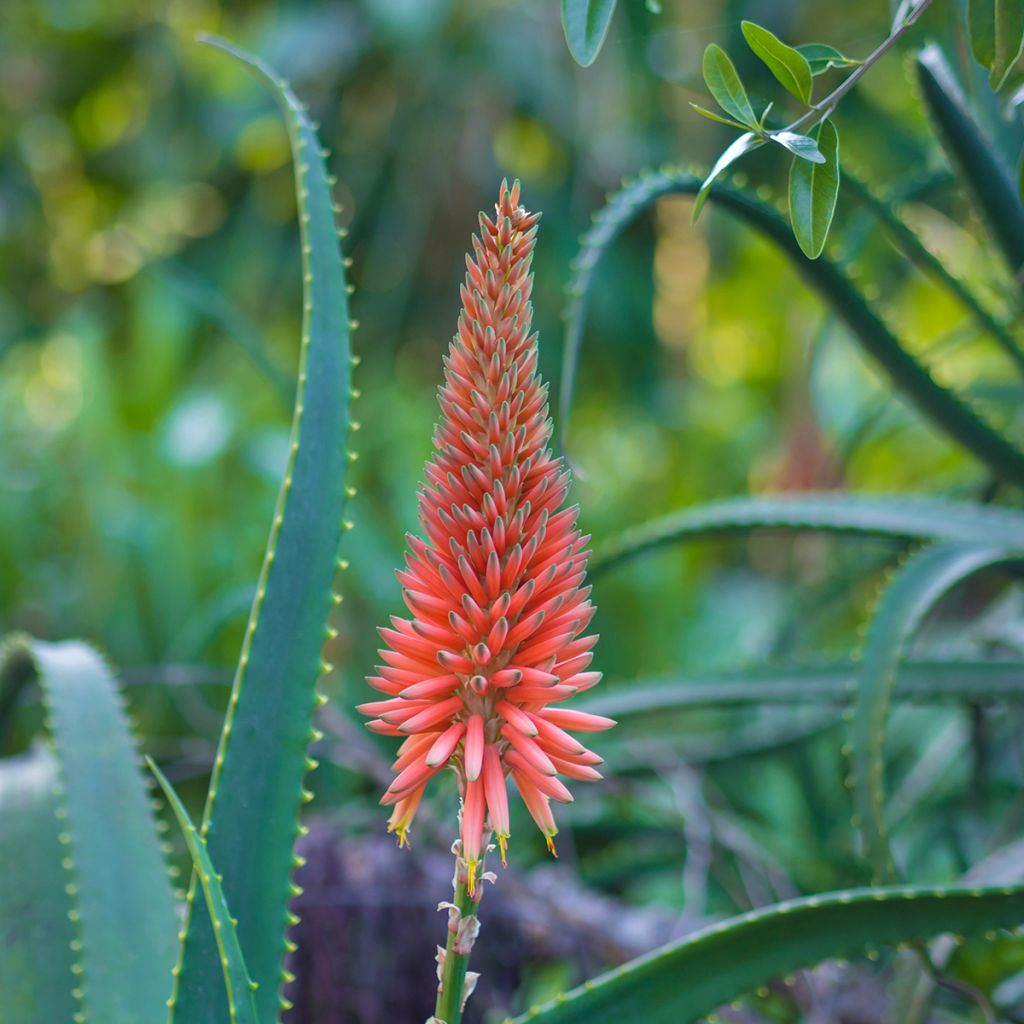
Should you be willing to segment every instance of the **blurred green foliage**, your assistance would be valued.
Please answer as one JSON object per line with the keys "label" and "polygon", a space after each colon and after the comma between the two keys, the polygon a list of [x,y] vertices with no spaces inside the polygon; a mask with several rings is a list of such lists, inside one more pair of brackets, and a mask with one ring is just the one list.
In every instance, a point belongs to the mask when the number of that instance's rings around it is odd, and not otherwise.
{"label": "blurred green foliage", "polygon": [[[293,184],[286,134],[257,84],[193,43],[196,31],[220,31],[273,61],[310,105],[332,154],[359,321],[357,531],[331,655],[333,711],[347,717],[374,662],[375,628],[401,607],[395,578],[430,442],[442,356],[454,328],[465,247],[502,174],[520,177],[527,205],[543,211],[534,296],[545,377],[557,382],[565,285],[581,231],[622,176],[669,159],[708,168],[731,134],[689,110],[702,99],[701,52],[711,40],[729,48],[760,110],[778,91],[768,71],[741,45],[740,20],[750,16],[791,43],[821,41],[861,57],[889,32],[887,4],[665,0],[659,14],[640,3],[621,3],[600,58],[585,72],[567,54],[555,0],[390,0],[237,4],[198,0],[43,0],[6,6],[0,20],[0,630],[95,640],[132,682],[219,681],[236,658],[285,455],[301,306]],[[713,209],[691,228],[691,200],[666,196],[605,255],[592,302],[570,441],[584,526],[599,541],[655,515],[725,495],[823,488],[990,497],[994,490],[979,465],[929,427],[888,386],[778,252]],[[583,793],[566,818],[564,853],[588,881],[638,901],[660,900],[698,918],[802,891],[833,889],[865,880],[848,821],[840,709],[827,706],[757,710],[689,709],[633,729],[615,745],[614,781]],[[889,541],[757,536],[677,547],[597,577],[598,666],[615,683],[788,659],[848,655],[898,547]],[[916,881],[948,879],[984,854],[996,819],[1009,838],[1019,817],[1019,714],[934,706],[898,708],[888,743],[899,817],[893,841]],[[846,164],[884,189],[910,195],[901,213],[946,265],[1011,320],[1020,319],[1020,293],[947,170],[898,51],[873,70],[837,113]],[[1005,357],[954,302],[902,259],[848,194],[840,194],[835,230],[865,289],[942,382],[954,383],[1018,441],[1023,435],[1019,382]],[[145,743],[175,779],[205,784],[226,690],[168,684],[132,689]],[[1019,105],[1003,118],[968,55],[948,3],[931,9],[901,52],[935,37],[950,51],[998,152],[1016,161],[1023,133]],[[384,827],[364,765],[391,747],[367,736],[313,777],[322,806],[372,830]],[[1010,589],[973,632],[931,629],[921,649],[1020,651],[1019,595]],[[786,167],[759,151],[742,168],[759,193],[783,195]],[[683,848],[715,836],[701,884],[680,867]],[[953,610],[978,607],[995,593],[987,583],[956,597]],[[32,709],[9,747],[25,742]]]}

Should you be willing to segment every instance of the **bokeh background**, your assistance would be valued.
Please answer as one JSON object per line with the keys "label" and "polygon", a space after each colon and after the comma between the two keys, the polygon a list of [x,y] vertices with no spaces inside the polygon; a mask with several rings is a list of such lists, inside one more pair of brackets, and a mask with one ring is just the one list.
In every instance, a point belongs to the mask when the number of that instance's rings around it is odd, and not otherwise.
{"label": "bokeh background", "polygon": [[[822,41],[863,57],[887,34],[891,13],[884,0],[746,0],[622,2],[596,65],[580,70],[567,54],[555,0],[345,0],[234,4],[200,0],[12,0],[0,17],[0,629],[95,641],[122,670],[145,745],[193,802],[202,794],[286,454],[301,312],[299,248],[288,139],[270,96],[240,69],[193,40],[198,31],[217,31],[270,60],[318,117],[347,227],[359,367],[357,494],[334,645],[324,767],[315,775],[316,810],[354,841],[384,832],[376,795],[391,743],[362,734],[351,707],[367,697],[378,626],[401,607],[395,578],[430,442],[442,356],[455,326],[463,258],[479,210],[491,208],[502,176],[521,178],[525,204],[544,212],[534,271],[542,370],[557,392],[568,268],[593,213],[625,175],[666,161],[708,167],[731,134],[689,110],[701,98],[700,55],[711,40],[728,48],[761,107],[780,92],[742,43],[738,22],[749,16],[791,42]],[[713,208],[692,228],[690,200],[670,197],[637,221],[602,261],[589,313],[569,441],[583,526],[599,543],[655,515],[727,495],[827,488],[982,496],[992,493],[984,472],[895,395],[779,254]],[[863,882],[843,789],[840,708],[816,707],[663,715],[604,741],[611,781],[584,790],[563,816],[558,886],[595,915],[627,907],[643,942],[773,898]],[[595,579],[599,667],[609,684],[849,655],[896,548],[880,541],[755,538],[694,544],[630,563]],[[976,860],[1019,785],[1018,718],[956,708],[904,708],[894,721],[894,759],[906,766],[901,850],[918,880],[949,878]],[[942,41],[1005,155],[1020,153],[1021,118],[999,119],[965,53],[957,4],[940,2],[839,110],[844,162],[886,189],[941,175],[945,165],[905,69],[905,54],[931,37]],[[961,310],[893,253],[844,196],[836,224],[842,246],[861,255],[862,283],[913,349],[1020,437],[1019,391],[997,349],[974,335]],[[950,187],[906,207],[906,217],[951,268],[1002,309],[1020,301],[963,197]],[[503,1007],[519,1008],[617,954],[565,946],[511,980]],[[456,798],[449,788],[429,805],[421,850],[446,849]],[[754,189],[784,194],[786,162],[762,150],[744,168]],[[943,644],[1021,644],[1006,628],[1008,594],[981,639],[943,633]],[[518,870],[543,861],[543,844],[521,820],[512,846]],[[28,706],[6,747],[27,743],[39,716]],[[424,907],[445,896],[444,868],[436,890],[421,894]],[[440,921],[424,918],[423,960]],[[366,1007],[336,1019],[380,1020]],[[922,753],[933,758],[925,776],[911,774]],[[378,938],[397,944],[398,918]]]}

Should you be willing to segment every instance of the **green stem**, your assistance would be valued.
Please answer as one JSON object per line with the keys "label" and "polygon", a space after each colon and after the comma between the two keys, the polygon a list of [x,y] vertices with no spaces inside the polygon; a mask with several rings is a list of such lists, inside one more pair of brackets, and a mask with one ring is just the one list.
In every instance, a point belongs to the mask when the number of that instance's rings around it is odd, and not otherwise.
{"label": "green stem", "polygon": [[469,958],[478,925],[474,927],[479,901],[482,894],[483,880],[478,876],[474,895],[469,893],[466,863],[457,844],[454,889],[454,910],[449,909],[447,941],[443,959],[434,1017],[434,1021],[443,1024],[461,1024]]}

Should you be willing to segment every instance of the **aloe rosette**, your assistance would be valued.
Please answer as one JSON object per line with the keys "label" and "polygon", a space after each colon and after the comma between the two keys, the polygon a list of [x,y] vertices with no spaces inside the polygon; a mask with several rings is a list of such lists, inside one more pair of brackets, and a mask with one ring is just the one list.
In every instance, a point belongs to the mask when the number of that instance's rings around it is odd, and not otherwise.
{"label": "aloe rosette", "polygon": [[611,719],[563,707],[563,701],[597,684],[601,673],[588,670],[597,636],[585,632],[594,612],[585,583],[588,539],[577,530],[577,507],[563,507],[571,477],[548,447],[552,431],[545,386],[537,373],[537,335],[531,332],[531,262],[539,217],[519,206],[519,185],[502,185],[494,219],[482,214],[461,294],[462,310],[446,362],[434,448],[419,499],[419,520],[425,539],[410,535],[406,569],[397,573],[412,619],[396,618],[380,633],[388,646],[379,652],[383,663],[367,682],[387,698],[360,706],[372,731],[404,738],[393,766],[397,774],[381,801],[394,807],[389,826],[403,845],[428,781],[447,766],[455,770],[462,798],[461,847],[472,894],[487,836],[496,833],[503,861],[510,830],[507,781],[510,777],[553,853],[556,828],[550,802],[573,799],[561,777],[577,780],[598,780],[600,759],[570,733],[603,730],[614,724]]}

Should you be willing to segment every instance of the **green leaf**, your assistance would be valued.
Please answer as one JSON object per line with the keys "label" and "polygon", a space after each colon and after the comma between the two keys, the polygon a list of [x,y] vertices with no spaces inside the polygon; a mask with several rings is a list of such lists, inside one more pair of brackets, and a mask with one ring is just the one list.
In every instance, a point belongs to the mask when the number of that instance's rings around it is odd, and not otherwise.
{"label": "green leaf", "polygon": [[147,758],[148,767],[158,782],[177,821],[202,887],[208,911],[213,921],[219,956],[222,967],[230,1017],[232,1024],[259,1024],[254,995],[257,986],[250,978],[238,939],[236,927],[225,898],[220,876],[216,871],[209,855],[207,844],[196,828],[176,792],[152,759]]}
{"label": "green leaf", "polygon": [[863,61],[847,57],[834,47],[826,44],[817,43],[801,44],[794,48],[808,61],[812,75],[817,76],[832,68],[845,68],[859,66]]}
{"label": "green leaf", "polygon": [[1024,562],[1024,550],[1013,551],[985,544],[953,543],[927,547],[910,558],[886,588],[868,626],[857,683],[857,694],[852,725],[852,768],[854,804],[865,852],[873,868],[876,881],[892,882],[896,875],[884,823],[884,746],[887,720],[897,674],[910,642],[925,618],[943,597],[966,578],[984,569]]}
{"label": "green leaf", "polygon": [[643,1021],[647,1024],[689,1024],[765,983],[828,958],[857,953],[869,946],[907,942],[948,931],[964,934],[1018,926],[1024,917],[1024,887],[982,888],[899,887],[854,889],[791,900],[712,925],[606,973],[516,1019],[515,1024],[619,1024],[623,1021]]}
{"label": "green leaf", "polygon": [[1024,266],[1024,206],[1010,169],[1004,165],[993,145],[984,135],[972,115],[950,67],[938,46],[929,45],[920,52],[917,61],[917,75],[926,108],[949,159],[1014,274],[1018,274]]}
{"label": "green leaf", "polygon": [[[803,278],[849,327],[853,338],[932,424],[984,463],[997,478],[1024,485],[1024,454],[954,391],[939,384],[878,315],[842,265],[823,257],[808,261],[793,236],[791,228],[769,203],[759,200],[743,189],[716,181],[707,197],[730,211],[742,222],[765,237],[791,260]],[[655,172],[646,172],[613,195],[585,236],[570,280],[559,409],[560,443],[565,451],[577,363],[582,343],[586,306],[599,258],[635,216],[665,194],[697,194],[704,181],[683,170],[670,168]]]}
{"label": "green leaf", "polygon": [[0,989],[4,1024],[53,1024],[72,1020],[79,1007],[71,993],[77,982],[72,973],[75,930],[68,914],[74,909],[65,888],[73,878],[61,864],[65,854],[59,839],[56,760],[48,750],[39,746],[28,754],[0,761],[0,901]]}
{"label": "green leaf", "polygon": [[[632,680],[609,683],[603,692],[578,698],[573,707],[619,719],[621,737],[629,717],[657,715],[699,707],[827,703],[840,705],[852,702],[856,697],[859,660],[847,659],[815,665],[784,665],[658,681]],[[1024,660],[918,660],[903,663],[894,684],[893,697],[918,703],[963,700],[978,703],[1024,700]]]}
{"label": "green leaf", "polygon": [[[311,721],[333,593],[339,546],[343,535],[349,425],[350,361],[347,288],[325,161],[309,116],[288,86],[269,66],[222,41],[208,40],[241,61],[271,85],[287,120],[294,157],[304,262],[305,304],[291,454],[281,490],[231,697],[202,826],[211,857],[223,873],[225,897],[238,919],[238,935],[251,975],[259,986],[255,999],[261,1020],[277,1020],[298,811],[304,798],[303,777],[313,765],[306,752],[314,734]],[[195,900],[196,885],[193,877],[180,974],[171,1017],[180,1024],[223,1024],[228,1014],[214,932],[204,903]]]}
{"label": "green leaf", "polygon": [[789,181],[789,210],[794,235],[804,254],[810,259],[815,259],[821,254],[834,216],[840,180],[839,149],[838,132],[830,120],[826,119],[817,128],[816,137],[822,161],[811,165],[807,161],[793,160]]}
{"label": "green leaf", "polygon": [[993,21],[994,25],[993,58],[990,68],[990,84],[994,92],[998,91],[1006,80],[1010,72],[1024,48],[1024,3],[1020,0],[994,0]]}
{"label": "green leaf", "polygon": [[996,0],[968,0],[968,24],[971,47],[976,60],[984,67],[991,70],[995,59],[995,18]]}
{"label": "green leaf", "polygon": [[723,49],[713,42],[706,47],[703,58],[703,77],[713,97],[725,112],[747,127],[756,127],[757,120],[744,87],[732,62]]}
{"label": "green leaf", "polygon": [[797,496],[730,499],[701,505],[662,516],[628,530],[598,546],[591,567],[592,574],[604,572],[642,554],[664,546],[709,537],[748,533],[754,530],[810,531],[911,540],[955,541],[1012,545],[1024,537],[1024,512],[979,504],[895,495],[808,493]]}
{"label": "green leaf", "polygon": [[826,158],[819,149],[817,141],[809,136],[788,131],[776,131],[769,134],[769,138],[791,152],[800,159],[817,164],[822,164],[826,163]]}
{"label": "green leaf", "polygon": [[710,120],[736,128],[746,128],[743,124],[731,118],[723,116],[713,111],[707,109],[695,103],[690,102],[690,106],[700,115]]}
{"label": "green leaf", "polygon": [[81,1009],[87,1019],[112,1024],[149,1024],[164,1017],[175,953],[178,917],[144,780],[113,676],[103,660],[90,648],[79,642],[52,644],[21,638],[7,649],[7,659],[20,659],[31,666],[42,693],[59,772],[59,815],[63,853],[71,865],[73,905],[80,945],[75,971],[80,973]]}
{"label": "green leaf", "polygon": [[616,4],[616,0],[562,0],[561,7],[562,25],[570,53],[579,65],[586,67],[591,65],[598,55],[606,37]]}
{"label": "green leaf", "polygon": [[753,52],[761,59],[784,88],[806,104],[810,103],[813,87],[811,68],[803,54],[779,40],[772,32],[753,22],[744,20],[741,25],[744,37]]}
{"label": "green leaf", "polygon": [[714,182],[731,164],[750,151],[764,144],[763,138],[754,133],[748,132],[736,138],[719,157],[708,175],[703,181],[697,193],[692,215],[692,223],[696,223],[707,197],[709,190]]}
{"label": "green leaf", "polygon": [[894,209],[892,203],[876,194],[872,189],[852,175],[845,173],[842,178],[842,185],[870,210],[891,236],[897,246],[909,260],[959,301],[981,327],[987,331],[1019,369],[1024,370],[1024,353],[1009,329],[981,301],[965,284],[962,280],[949,272],[943,263],[919,238]]}

